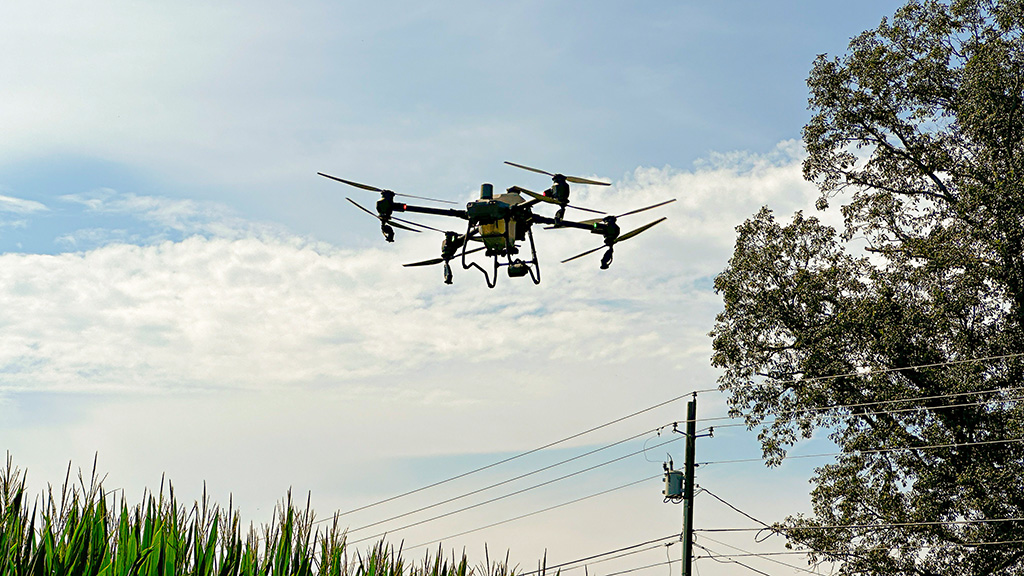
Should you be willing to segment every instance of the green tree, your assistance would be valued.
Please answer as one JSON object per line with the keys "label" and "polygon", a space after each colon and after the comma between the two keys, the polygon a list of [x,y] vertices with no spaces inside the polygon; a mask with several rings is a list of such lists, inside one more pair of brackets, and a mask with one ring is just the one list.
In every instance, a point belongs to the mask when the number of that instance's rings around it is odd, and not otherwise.
{"label": "green tree", "polygon": [[726,304],[713,329],[715,365],[724,369],[720,385],[730,392],[730,403],[759,433],[767,463],[778,464],[793,444],[819,430],[830,435],[843,454],[815,471],[812,493],[813,515],[788,518],[785,531],[793,544],[842,563],[844,574],[1024,575],[1024,521],[1024,481],[1024,356],[1024,315],[1024,4],[1019,0],[913,0],[876,28],[853,39],[845,56],[817,58],[808,80],[812,118],[804,130],[805,176],[820,188],[819,209],[840,203],[845,229],[836,231],[801,213],[782,224],[766,208],[739,227],[734,256],[714,285]]}

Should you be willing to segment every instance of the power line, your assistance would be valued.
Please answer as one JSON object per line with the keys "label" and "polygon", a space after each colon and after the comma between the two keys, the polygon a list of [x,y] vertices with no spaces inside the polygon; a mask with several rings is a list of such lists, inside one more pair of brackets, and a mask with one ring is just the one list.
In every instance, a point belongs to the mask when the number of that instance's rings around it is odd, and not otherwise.
{"label": "power line", "polygon": [[[850,556],[854,554],[844,550],[829,550],[823,551],[810,549],[810,550],[800,551],[796,550],[772,552],[764,552],[758,553],[748,552],[733,554],[729,554],[730,557],[759,557],[782,556],[817,554],[836,556]],[[880,545],[866,549],[869,551],[880,549],[890,549],[888,545]],[[707,558],[711,558],[711,556],[703,556]]]}
{"label": "power line", "polygon": [[[838,417],[847,418],[886,414],[894,414],[924,410],[938,410],[958,408],[1024,400],[1024,397],[1015,397],[1011,398],[996,398],[967,403],[925,407],[921,406],[906,408],[861,412]],[[983,391],[946,395],[881,401],[861,404],[837,405],[829,407],[817,407],[805,409],[810,412],[823,411],[840,408],[861,407],[874,404],[917,401],[989,393],[994,390]],[[720,428],[748,426],[746,422],[717,425],[714,428]],[[760,422],[758,426],[772,424],[779,421],[779,417],[769,421]],[[1010,391],[1024,390],[1024,386],[1000,390],[1001,392]],[[800,412],[800,409],[778,413],[785,414]],[[706,420],[721,419],[730,419],[734,417],[717,417]]]}
{"label": "power line", "polygon": [[631,569],[614,572],[604,575],[607,576],[617,576],[642,570],[658,567],[665,566],[680,562],[683,560],[671,560],[664,562],[643,566]]}
{"label": "power line", "polygon": [[[796,459],[825,457],[841,455],[870,454],[885,453],[904,450],[918,450],[961,447],[1015,443],[1024,442],[1024,438],[1018,438],[1014,439],[959,443],[941,444],[868,450],[855,450],[847,452],[838,452],[798,455],[787,455],[785,459]],[[750,458],[748,459],[739,459],[702,462],[698,465],[726,464],[739,463],[762,462],[763,458]]]}
{"label": "power line", "polygon": [[667,540],[679,541],[679,534],[673,534],[668,536],[651,540],[609,551],[570,561],[550,566],[546,566],[542,569],[521,573],[517,576],[531,576],[542,573],[547,570],[553,570],[590,561],[599,558],[638,548],[652,544],[665,542]]}
{"label": "power line", "polygon": [[[790,564],[768,557],[763,558],[770,562],[798,570],[804,572],[820,576],[820,572],[814,571],[791,564]],[[759,554],[750,552],[732,545],[716,540],[706,536],[702,536],[703,539],[708,540],[715,543],[751,556],[760,556]]]}
{"label": "power line", "polygon": [[[756,553],[750,552],[734,554],[729,554],[730,557],[755,557],[776,556],[799,555],[818,554],[830,556],[849,556],[854,554],[845,550],[811,550],[801,551],[795,550],[785,551]],[[1007,540],[1005,541],[989,541],[958,543],[956,545],[967,547],[988,546],[1014,544],[1024,544],[1024,540]],[[886,544],[882,544],[865,549],[864,551],[883,550],[889,550],[893,546]],[[934,548],[934,546],[923,545],[922,548]]]}
{"label": "power line", "polygon": [[640,553],[647,552],[664,548],[668,556],[667,549],[678,542],[678,539],[664,544],[657,544],[653,546],[639,549],[612,556],[602,558],[582,564],[560,569],[560,573],[581,568],[587,568],[593,565],[622,558]]}
{"label": "power line", "polygon": [[663,477],[659,474],[600,492],[579,498],[505,520],[493,523],[488,525],[438,539],[425,543],[409,547],[409,550],[432,545],[447,540],[501,525],[552,510],[563,507],[622,489],[634,486],[638,484]]}
{"label": "power line", "polygon": [[[747,518],[763,526],[768,529],[773,529],[767,523],[743,511],[705,488],[703,491],[734,511]],[[734,549],[739,550],[745,554],[753,554],[746,551],[724,543],[719,542],[705,535],[701,537]],[[809,572],[809,571],[793,566],[765,557],[764,559],[781,564]],[[807,545],[799,540],[794,539],[797,543]],[[791,539],[787,534],[787,539]],[[706,551],[710,551],[705,548]]]}
{"label": "power line", "polygon": [[902,527],[940,526],[951,525],[962,525],[985,524],[1007,522],[1024,522],[1024,518],[995,518],[991,519],[935,521],[901,522],[866,524],[829,525],[807,526],[793,527],[778,525],[770,526],[754,519],[763,524],[765,528],[730,528],[708,529],[695,529],[695,531],[706,532],[743,532],[771,530],[784,535],[787,530],[816,530],[839,529],[880,529]]}
{"label": "power line", "polygon": [[[799,551],[761,553],[752,553],[744,551],[740,554],[734,554],[728,555],[737,557],[750,556],[764,557],[768,556],[798,554],[805,555],[813,553],[836,557],[847,556],[862,557],[862,552],[852,552],[845,550],[835,550],[827,551],[817,550],[805,541],[793,537],[787,533],[788,527],[783,527],[779,525],[770,526],[763,521],[745,512],[706,489],[702,490],[736,512],[753,521],[763,526],[763,528],[727,529],[699,529],[694,532],[742,532],[770,530],[810,549]],[[982,523],[992,523],[1018,521],[1024,521],[1024,518],[1003,518],[999,519],[952,521],[915,522],[868,525],[841,525],[810,527],[800,527],[805,528],[875,528],[942,525],[960,525]],[[1016,544],[1024,543],[1022,540],[1006,541],[959,543],[960,547],[974,546]],[[887,544],[869,548],[869,550],[888,548]],[[703,538],[715,541],[704,534]],[[735,548],[723,543],[719,543],[727,546]]]}
{"label": "power line", "polygon": [[[738,561],[732,559],[730,556],[720,555],[714,552],[706,547],[696,543],[693,544],[695,546],[704,550],[710,554],[709,556],[704,556],[704,558],[709,558],[716,561],[716,562],[728,564],[736,564],[754,572],[767,576],[772,576],[766,572],[760,570]],[[718,558],[727,558],[726,562]]]}
{"label": "power line", "polygon": [[[614,463],[639,454],[646,450],[640,450],[581,470],[510,493],[439,515],[402,526],[391,531],[395,532],[436,520],[485,505],[538,488]],[[374,539],[385,535],[389,532],[383,532],[376,535],[353,541],[352,544]],[[653,446],[657,448],[681,440],[681,436]]]}
{"label": "power line", "polygon": [[716,388],[693,391],[670,399],[627,415],[558,440],[481,467],[456,475],[440,481],[356,508],[335,514],[330,518],[321,519],[318,523],[364,510],[439,486],[538,452],[580,437],[680,400],[694,394],[720,391]]}
{"label": "power line", "polygon": [[356,532],[427,510],[483,492],[536,474],[585,457],[625,443],[651,433],[658,431],[666,426],[661,426],[640,433],[627,438],[561,461],[502,481],[456,496],[410,511],[352,529],[348,532]]}
{"label": "power line", "polygon": [[903,367],[883,368],[861,371],[856,371],[844,374],[805,378],[791,381],[803,383],[828,380],[858,376],[867,376],[927,368],[942,367],[977,362],[1014,358],[1024,356],[1024,352],[1009,354],[949,361]]}
{"label": "power line", "polygon": [[767,528],[772,528],[768,524],[762,521],[739,509],[730,503],[713,493],[704,487],[703,492],[714,498],[731,509],[749,519]]}

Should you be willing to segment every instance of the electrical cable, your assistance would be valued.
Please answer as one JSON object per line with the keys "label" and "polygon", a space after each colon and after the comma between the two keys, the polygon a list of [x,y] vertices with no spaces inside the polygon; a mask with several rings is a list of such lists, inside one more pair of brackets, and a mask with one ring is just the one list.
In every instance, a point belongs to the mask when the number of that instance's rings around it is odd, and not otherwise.
{"label": "electrical cable", "polygon": [[[789,556],[814,554],[818,554],[834,556],[849,556],[854,555],[849,552],[844,550],[829,550],[825,551],[813,550],[808,550],[802,551],[793,550],[789,551],[769,552],[754,553],[750,552],[733,554],[729,554],[730,557],[759,557],[782,556]],[[879,546],[868,548],[867,551],[879,549],[888,549],[890,546]],[[711,558],[711,556],[703,556],[707,558]]]}
{"label": "electrical cable", "polygon": [[669,548],[673,543],[670,543],[665,545],[664,545],[666,556],[667,561],[668,561],[670,565],[672,560]]}
{"label": "electrical cable", "polygon": [[[815,549],[806,542],[794,538],[785,532],[787,528],[776,525],[771,526],[759,519],[745,512],[706,489],[702,490],[739,514],[763,526],[765,528],[725,529],[694,529],[693,532],[741,532],[769,530],[776,534],[782,535],[798,544],[808,547],[811,550],[767,553],[756,554],[744,551],[744,554],[733,554],[729,556],[739,557],[748,555],[761,557],[766,556],[798,554],[806,555],[811,553],[835,556],[849,556],[860,557],[862,553],[843,550],[820,551]],[[869,528],[876,527],[880,528],[904,526],[925,526],[936,525],[1018,521],[1024,521],[1024,518],[1004,518],[998,519],[963,521],[897,523],[870,525],[842,525],[801,528]],[[1024,543],[1020,540],[1007,541],[960,543],[960,546],[974,546]],[[886,548],[885,544],[870,549]],[[714,540],[702,534],[703,539]]]}
{"label": "electrical cable", "polygon": [[[331,519],[347,515],[364,510],[442,485],[538,452],[580,437],[680,400],[691,395],[719,391],[718,387],[692,391],[605,423],[561,439],[515,455],[493,463],[427,485],[359,507],[343,512],[339,512],[332,515]],[[329,520],[325,518],[317,522],[323,522]]]}
{"label": "electrical cable", "polygon": [[[709,558],[723,564],[736,564],[754,572],[767,576],[771,576],[771,575],[741,562],[734,560],[728,555],[721,555],[695,542],[693,545],[711,554],[710,556],[697,557],[700,558]],[[719,558],[725,558],[728,560],[719,560]]]}
{"label": "electrical cable", "polygon": [[483,492],[533,475],[614,447],[636,439],[642,436],[650,434],[670,425],[672,423],[645,431],[627,438],[555,463],[496,483],[410,511],[352,529],[348,532],[354,532],[362,530],[398,519],[427,510]]}
{"label": "electrical cable", "polygon": [[1024,352],[992,356],[967,359],[946,361],[934,363],[902,367],[873,369],[874,370],[857,371],[850,373],[835,375],[805,378],[793,382],[805,383],[858,376],[866,376],[927,368],[942,367],[977,362],[1014,358],[1024,356]]}
{"label": "electrical cable", "polygon": [[539,510],[470,530],[413,546],[406,548],[409,550],[432,545],[440,542],[504,524],[576,503],[592,498],[606,494],[658,478],[663,476],[659,474],[600,492],[555,505]]}
{"label": "electrical cable", "polygon": [[[882,529],[900,527],[911,527],[957,525],[967,525],[1009,522],[1024,522],[1024,518],[994,518],[992,519],[964,520],[936,521],[902,522],[867,524],[801,526],[794,529],[805,530],[854,529]],[[728,528],[694,529],[695,532],[740,532],[761,531],[767,529],[785,535],[785,531],[795,528],[780,525],[774,526],[765,525],[765,528]]]}
{"label": "electrical cable", "polygon": [[[677,543],[679,540],[674,540],[665,544],[656,544],[650,547],[633,550],[616,555],[603,557],[583,564],[578,564],[573,566],[557,568],[560,573],[582,568],[586,570],[591,566],[601,563],[618,559],[636,554],[664,548],[668,554],[668,548]],[[680,560],[674,560],[675,563]]]}
{"label": "electrical cable", "polygon": [[[854,450],[847,452],[838,452],[798,455],[787,455],[784,459],[796,459],[825,457],[841,455],[874,454],[885,453],[904,450],[919,450],[973,446],[991,445],[1024,442],[1024,438],[1016,438],[1014,439],[985,441],[961,443],[940,444],[909,447],[900,447],[883,449],[863,450]],[[747,459],[741,459],[701,462],[697,465],[729,464],[738,463],[763,462],[763,458],[751,458]]]}
{"label": "electrical cable", "polygon": [[[1024,386],[990,389],[966,392],[938,395],[891,399],[849,404],[838,404],[830,406],[821,406],[802,409],[777,412],[771,414],[777,416],[781,416],[803,412],[824,412],[837,409],[862,407],[903,402],[913,402],[929,400],[953,398],[991,393],[1004,393],[1024,390]],[[745,414],[734,416],[727,416],[699,418],[695,421],[704,422],[731,420],[746,416]],[[922,407],[913,407],[915,408],[903,409],[883,410],[871,413],[860,413],[856,416],[864,415],[922,409]],[[1000,402],[1007,402],[1019,400],[1021,398],[999,398],[977,403],[982,404]],[[721,424],[714,427],[728,427],[746,425],[744,422],[736,424]],[[975,404],[953,404],[947,407],[971,406]],[[947,406],[927,407],[930,410],[946,408]]]}
{"label": "electrical cable", "polygon": [[619,571],[610,573],[603,576],[617,576],[642,570],[669,565],[681,562],[681,560],[669,560],[671,561],[657,563],[626,570]]}
{"label": "electrical cable", "polygon": [[[835,556],[849,556],[854,554],[844,550],[808,550],[802,551],[792,550],[790,551],[769,552],[755,553],[750,552],[746,553],[730,554],[731,557],[756,557],[817,554]],[[1019,544],[1024,544],[1024,540],[1008,540],[1006,541],[990,541],[959,543],[960,546],[970,547],[994,545]],[[883,545],[879,545],[865,549],[865,551],[870,551],[882,549],[885,550],[891,549],[891,545]],[[922,545],[922,548],[935,548],[932,546]]]}
{"label": "electrical cable", "polygon": [[[803,572],[820,576],[820,572],[814,571],[791,564],[790,564],[768,557],[763,558],[770,562],[791,568]],[[702,536],[702,539],[711,541],[712,542],[740,552],[752,556],[759,556],[759,555],[737,547],[711,538],[706,536]]]}
{"label": "electrical cable", "polygon": [[[925,410],[933,411],[974,406],[978,406],[996,403],[1023,401],[1024,397],[1019,396],[1010,398],[997,398],[968,403],[924,407],[920,406],[907,408],[862,412],[836,417],[843,418],[848,418],[886,414],[895,414]],[[985,393],[991,391],[983,391],[950,395],[881,401],[872,404],[915,401]],[[831,407],[818,407],[805,409],[809,411],[824,411],[832,409],[863,406],[868,404],[860,405],[838,405]],[[717,425],[713,428],[722,428],[748,426],[746,422]],[[758,423],[757,426],[769,425],[779,421],[779,417],[775,419]],[[1001,390],[1006,391],[1024,390],[1024,387]],[[794,413],[798,411],[788,411],[780,414]],[[721,419],[729,419],[734,417],[717,417]]]}
{"label": "electrical cable", "polygon": [[[781,534],[788,539],[792,539],[798,543],[806,546],[807,544],[780,532],[765,522],[747,513],[708,490],[705,488],[701,490],[711,496],[734,511],[758,524],[762,525],[764,528],[759,529],[759,532],[763,530],[771,530],[775,534]],[[703,538],[714,541],[714,540],[704,534]],[[723,543],[723,545],[730,546]]]}
{"label": "electrical cable", "polygon": [[[436,520],[485,505],[566,479],[570,478],[642,453],[643,450],[633,452],[617,458],[544,482],[475,504],[396,528],[389,532],[395,532]],[[386,531],[372,536],[353,541],[352,544],[375,539],[390,533]],[[682,435],[657,445],[655,447],[663,446],[681,440]]]}
{"label": "electrical cable", "polygon": [[656,543],[661,543],[670,540],[676,541],[680,538],[680,534],[673,534],[665,537],[650,540],[636,544],[574,560],[561,563],[556,565],[546,566],[542,569],[521,573],[517,576],[533,576],[548,570],[560,569],[564,567],[587,562],[599,558],[638,548]]}
{"label": "electrical cable", "polygon": [[739,509],[730,503],[713,493],[704,487],[703,492],[709,495],[730,508],[734,511],[751,520],[769,529],[772,527],[764,522]]}

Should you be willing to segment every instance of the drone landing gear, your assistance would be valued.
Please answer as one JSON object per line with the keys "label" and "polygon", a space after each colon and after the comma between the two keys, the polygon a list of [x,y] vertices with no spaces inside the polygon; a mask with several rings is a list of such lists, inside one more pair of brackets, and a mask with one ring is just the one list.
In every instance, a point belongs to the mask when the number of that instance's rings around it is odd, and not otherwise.
{"label": "drone landing gear", "polygon": [[[470,221],[465,237],[467,241],[463,244],[461,252],[461,262],[463,269],[467,270],[471,268],[476,268],[484,275],[487,286],[492,289],[496,286],[497,280],[498,262],[496,254],[493,258],[494,262],[493,274],[489,274],[484,268],[475,262],[467,262],[466,258],[467,252],[466,247],[473,231],[473,225]],[[488,249],[488,254],[491,252]]]}
{"label": "drone landing gear", "polygon": [[[532,228],[527,228],[527,233],[530,243],[533,267],[528,269],[532,280],[535,285],[539,285],[540,281],[540,270],[539,261],[537,257],[535,246],[532,233]],[[535,270],[536,274],[533,274]]]}
{"label": "drone landing gear", "polygon": [[539,262],[537,258],[535,246],[531,229],[527,229],[527,236],[530,242],[532,259],[528,262],[521,259],[512,260],[510,254],[508,263],[503,265],[508,266],[508,275],[511,277],[522,277],[528,274],[535,285],[540,283],[540,271]]}

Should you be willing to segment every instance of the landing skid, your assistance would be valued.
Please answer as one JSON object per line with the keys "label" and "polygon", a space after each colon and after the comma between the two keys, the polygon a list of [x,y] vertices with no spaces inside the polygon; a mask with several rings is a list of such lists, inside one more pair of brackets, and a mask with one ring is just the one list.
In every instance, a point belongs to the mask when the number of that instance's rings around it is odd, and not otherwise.
{"label": "landing skid", "polygon": [[[540,268],[535,246],[532,230],[527,228],[527,235],[529,239],[531,252],[531,261],[525,261],[517,259],[513,261],[511,249],[504,252],[507,262],[498,261],[502,254],[493,254],[493,271],[490,273],[476,262],[467,262],[466,257],[468,242],[473,230],[471,224],[467,229],[466,236],[467,240],[463,245],[461,259],[463,269],[477,268],[484,276],[487,287],[493,289],[497,284],[498,271],[500,267],[509,267],[509,276],[526,275],[521,273],[517,274],[513,271],[525,269],[535,285],[539,285],[541,281]],[[505,240],[507,246],[515,246],[514,239],[506,234]]]}

